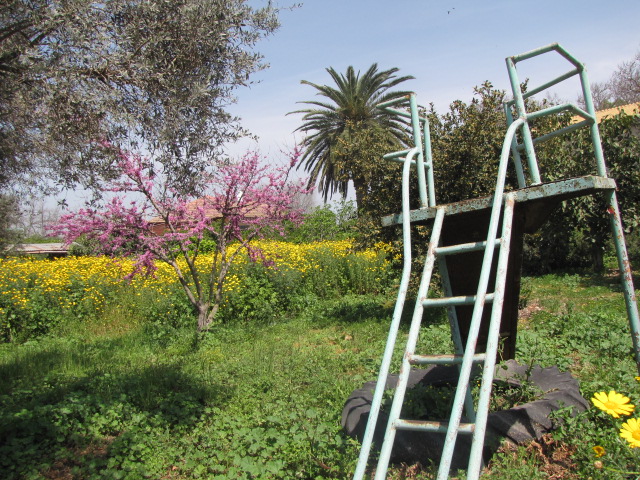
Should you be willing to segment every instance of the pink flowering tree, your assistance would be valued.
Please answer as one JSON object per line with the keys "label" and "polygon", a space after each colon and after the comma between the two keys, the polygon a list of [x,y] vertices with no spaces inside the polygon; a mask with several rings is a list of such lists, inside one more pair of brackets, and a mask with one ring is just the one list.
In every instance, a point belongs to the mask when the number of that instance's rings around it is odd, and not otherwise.
{"label": "pink flowering tree", "polygon": [[[84,208],[62,217],[58,224],[50,228],[50,234],[63,237],[68,244],[82,237],[96,240],[104,253],[114,256],[134,257],[137,261],[131,276],[139,274],[152,275],[156,269],[156,262],[161,261],[171,266],[187,297],[198,313],[198,331],[207,330],[214,320],[222,302],[225,279],[235,257],[244,251],[255,257],[257,252],[251,247],[251,241],[268,233],[278,232],[283,235],[285,222],[299,224],[302,220],[302,211],[294,205],[299,194],[309,193],[302,180],[296,182],[289,179],[289,174],[301,155],[297,149],[291,153],[288,165],[281,167],[271,167],[261,164],[259,154],[247,153],[238,161],[216,167],[204,178],[205,194],[198,199],[182,196],[168,188],[162,177],[154,173],[154,163],[140,156],[121,152],[117,166],[120,177],[108,183],[104,189],[114,194],[102,209]],[[215,239],[214,255],[208,257],[204,269],[200,249],[202,240],[209,234]],[[133,193],[137,200],[127,200]],[[235,243],[237,248],[228,248]]]}

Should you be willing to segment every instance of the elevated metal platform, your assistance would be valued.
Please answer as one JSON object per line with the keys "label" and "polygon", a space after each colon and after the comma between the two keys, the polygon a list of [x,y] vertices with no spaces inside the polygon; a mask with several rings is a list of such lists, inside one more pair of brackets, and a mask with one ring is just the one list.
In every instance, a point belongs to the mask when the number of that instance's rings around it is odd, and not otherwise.
{"label": "elevated metal platform", "polygon": [[[517,207],[529,218],[526,222],[527,227],[527,233],[533,233],[548,216],[549,208],[565,200],[594,194],[600,191],[615,190],[617,186],[612,178],[590,175],[581,177],[546,183],[527,187],[513,191]],[[486,196],[438,206],[445,208],[446,216],[456,215],[492,209],[493,196]],[[411,210],[410,223],[424,222],[435,219],[436,207],[426,207],[418,209]],[[382,226],[401,225],[403,220],[402,213],[382,217]]]}
{"label": "elevated metal platform", "polygon": [[[602,215],[609,218],[619,266],[636,362],[640,373],[640,322],[614,180],[608,176],[585,66],[557,43],[547,46],[506,59],[513,96],[504,106],[507,129],[500,156],[493,195],[437,206],[428,116],[422,116],[414,94],[379,104],[379,109],[411,120],[413,147],[384,155],[384,159],[402,163],[402,212],[382,218],[383,226],[402,225],[403,244],[403,268],[396,303],[354,479],[362,480],[365,474],[392,359],[413,266],[412,224],[431,225],[430,239],[416,239],[427,244],[409,332],[375,473],[375,480],[385,480],[397,432],[416,431],[443,434],[444,440],[436,480],[448,479],[459,434],[472,436],[466,479],[477,480],[481,474],[486,430],[496,361],[514,358],[515,354],[524,233],[535,233],[561,202],[579,197],[598,195],[603,196]],[[449,417],[435,422],[402,417],[402,408],[411,372],[415,365],[443,365],[458,365],[459,376]],[[595,166],[585,159],[583,171],[591,175],[543,183],[535,150],[537,144],[581,128],[589,128]],[[424,355],[416,352],[425,308],[447,308],[454,353]],[[537,87],[524,91],[516,69],[516,63],[547,53],[560,55],[572,66],[570,71]],[[526,99],[574,76],[579,77],[585,104],[584,109],[570,103],[549,106],[532,112],[528,111]],[[568,111],[584,120],[547,133],[531,128],[530,123],[542,117],[555,115]],[[518,188],[510,191],[506,184],[509,163],[514,167]],[[430,289],[437,282],[433,275],[437,263],[443,297],[435,298]],[[472,394],[472,381],[476,381],[477,366],[481,366],[480,390],[476,402]],[[417,179],[417,199],[410,198],[412,180]],[[411,210],[416,203],[420,208]]]}
{"label": "elevated metal platform", "polygon": [[[515,207],[510,244],[500,335],[499,357],[503,360],[515,358],[518,312],[524,240],[524,234],[535,233],[559,204],[563,201],[584,196],[615,190],[617,185],[612,178],[596,176],[583,176],[514,190]],[[486,226],[489,222],[494,197],[488,196],[438,206],[446,210],[447,220],[442,229],[442,246],[479,242],[486,239]],[[468,296],[476,293],[484,255],[484,251],[473,251],[449,257],[447,265],[453,296]],[[463,342],[466,343],[474,305],[460,305],[455,307]],[[410,211],[410,223],[429,224],[435,218],[437,207],[428,207]],[[483,314],[475,353],[485,353],[491,312],[488,308]],[[383,217],[382,222],[384,226],[402,225],[402,213]],[[497,258],[493,262],[491,278],[495,278]],[[493,290],[494,286],[491,281],[488,289]]]}

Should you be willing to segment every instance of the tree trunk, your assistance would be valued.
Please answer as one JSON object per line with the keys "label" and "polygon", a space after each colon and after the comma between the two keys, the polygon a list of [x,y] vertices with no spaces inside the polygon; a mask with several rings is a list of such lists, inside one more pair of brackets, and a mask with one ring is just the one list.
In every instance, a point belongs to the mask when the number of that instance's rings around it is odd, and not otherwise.
{"label": "tree trunk", "polygon": [[594,244],[591,249],[592,263],[593,269],[595,273],[602,273],[604,270],[604,253],[602,247],[596,244]]}
{"label": "tree trunk", "polygon": [[200,332],[208,330],[219,308],[219,304],[214,304],[211,309],[211,306],[209,302],[201,304],[200,302],[197,306],[198,310],[198,323],[197,330]]}

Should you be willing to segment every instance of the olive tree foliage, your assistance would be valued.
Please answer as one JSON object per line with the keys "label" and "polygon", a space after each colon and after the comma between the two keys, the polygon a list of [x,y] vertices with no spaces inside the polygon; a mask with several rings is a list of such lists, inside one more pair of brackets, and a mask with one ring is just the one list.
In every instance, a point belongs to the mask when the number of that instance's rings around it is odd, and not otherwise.
{"label": "olive tree foliage", "polygon": [[[121,150],[144,151],[157,160],[170,188],[192,193],[198,190],[199,172],[224,144],[245,134],[236,118],[227,111],[237,88],[248,83],[251,74],[265,67],[261,56],[254,51],[257,41],[278,29],[277,10],[270,6],[255,8],[245,0],[4,0],[0,7],[0,188],[20,182],[41,184],[53,181],[59,187],[85,186],[95,187],[112,173],[111,168]],[[114,148],[104,148],[108,141]]]}
{"label": "olive tree foliage", "polygon": [[17,198],[14,196],[6,194],[0,194],[0,256],[4,255],[12,249],[12,245],[18,241],[21,233],[16,227],[20,217],[19,204]]}
{"label": "olive tree foliage", "polygon": [[502,104],[505,99],[505,92],[494,88],[490,82],[486,82],[480,86],[474,88],[474,94],[470,104],[460,100],[452,102],[447,113],[439,116],[432,108],[428,115],[432,139],[432,146],[434,161],[434,174],[436,185],[436,198],[438,203],[449,203],[491,194],[495,186],[499,158],[502,146],[506,124]]}

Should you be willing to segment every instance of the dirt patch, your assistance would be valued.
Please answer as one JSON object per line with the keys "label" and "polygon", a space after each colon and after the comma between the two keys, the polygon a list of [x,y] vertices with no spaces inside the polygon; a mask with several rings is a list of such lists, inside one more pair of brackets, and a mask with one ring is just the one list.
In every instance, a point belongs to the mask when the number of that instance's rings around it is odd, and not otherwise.
{"label": "dirt patch", "polygon": [[534,314],[544,309],[540,305],[540,304],[537,300],[533,300],[528,302],[524,308],[519,310],[518,315],[518,319],[526,323]]}
{"label": "dirt patch", "polygon": [[74,467],[81,466],[87,457],[96,458],[104,458],[107,454],[109,446],[116,437],[107,437],[100,443],[92,443],[82,449],[74,449],[69,457],[57,460],[46,471],[42,472],[42,476],[46,479],[51,480],[72,480],[76,478],[73,474]]}
{"label": "dirt patch", "polygon": [[[528,454],[527,459],[532,459],[535,463],[540,465],[539,470],[545,473],[549,480],[579,480],[576,463],[571,459],[576,450],[575,447],[554,440],[551,434],[546,434],[540,438],[529,443],[525,447]],[[518,452],[517,447],[511,444],[505,444],[497,451],[504,456],[512,458],[515,461],[522,460]],[[486,471],[484,472],[487,478],[498,478],[499,473],[492,473],[490,464]]]}

